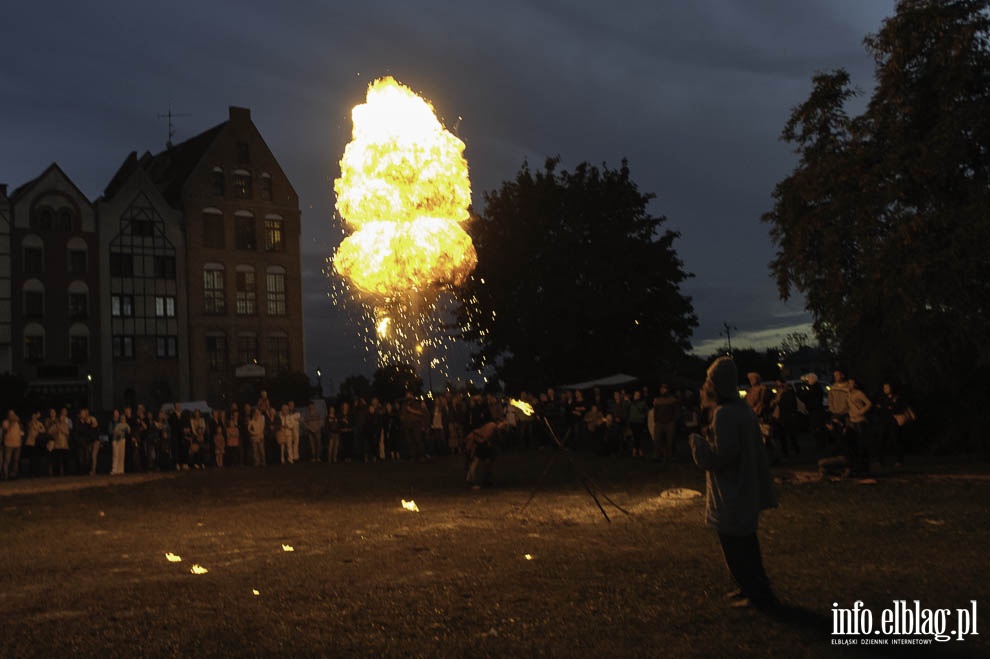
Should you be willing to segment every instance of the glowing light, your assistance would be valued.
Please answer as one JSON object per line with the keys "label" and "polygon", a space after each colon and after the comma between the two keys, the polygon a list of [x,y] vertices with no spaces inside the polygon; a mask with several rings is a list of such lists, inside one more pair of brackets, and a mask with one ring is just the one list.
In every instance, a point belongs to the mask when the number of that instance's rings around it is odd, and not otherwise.
{"label": "glowing light", "polygon": [[414,500],[407,501],[403,499],[401,502],[402,507],[406,510],[414,512],[420,512],[420,511],[417,505]]}
{"label": "glowing light", "polygon": [[252,589],[252,594],[255,596],[259,596],[261,592],[256,589]]}
{"label": "glowing light", "polygon": [[533,560],[533,556],[530,554],[525,554],[524,557],[527,561]]}
{"label": "glowing light", "polygon": [[294,548],[291,546],[286,544],[282,544],[281,546],[283,551],[286,552],[294,552]]}
{"label": "glowing light", "polygon": [[166,552],[165,555],[166,559],[170,562],[181,562],[181,557],[170,552]]}
{"label": "glowing light", "polygon": [[531,404],[524,401],[514,399],[510,399],[509,404],[514,407],[518,408],[526,417],[530,416],[534,414],[534,409]]}
{"label": "glowing light", "polygon": [[193,574],[205,574],[209,571],[207,569],[197,564],[194,564],[189,571]]}
{"label": "glowing light", "polygon": [[445,294],[464,283],[476,265],[477,254],[462,224],[469,220],[471,192],[463,142],[443,127],[430,104],[390,76],[375,81],[368,88],[366,101],[352,110],[353,134],[340,162],[341,173],[334,183],[337,213],[352,233],[346,236],[329,262],[328,272],[337,275],[344,284],[330,295],[338,305],[361,307],[358,320],[374,329],[364,336],[367,352],[376,347],[379,365],[413,362],[417,345],[436,353],[448,340],[438,334],[447,324],[442,317],[446,310]]}

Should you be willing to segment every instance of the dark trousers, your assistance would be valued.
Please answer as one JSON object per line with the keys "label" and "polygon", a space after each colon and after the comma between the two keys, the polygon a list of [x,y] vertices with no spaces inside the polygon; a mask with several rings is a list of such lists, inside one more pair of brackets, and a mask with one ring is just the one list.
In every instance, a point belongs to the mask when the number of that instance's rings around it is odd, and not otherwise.
{"label": "dark trousers", "polygon": [[743,594],[756,606],[772,606],[776,600],[771,588],[769,580],[764,570],[759,542],[756,533],[740,536],[736,535],[718,534],[727,566],[732,577]]}

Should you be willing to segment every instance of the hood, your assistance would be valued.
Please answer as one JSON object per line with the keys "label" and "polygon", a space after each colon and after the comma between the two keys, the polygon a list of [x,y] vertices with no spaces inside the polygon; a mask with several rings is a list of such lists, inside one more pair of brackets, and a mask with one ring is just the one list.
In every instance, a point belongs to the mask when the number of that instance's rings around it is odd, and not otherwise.
{"label": "hood", "polygon": [[739,396],[737,389],[738,383],[738,371],[736,365],[732,359],[728,357],[719,357],[709,368],[707,372],[708,379],[712,382],[716,397],[718,401],[731,400],[737,400]]}

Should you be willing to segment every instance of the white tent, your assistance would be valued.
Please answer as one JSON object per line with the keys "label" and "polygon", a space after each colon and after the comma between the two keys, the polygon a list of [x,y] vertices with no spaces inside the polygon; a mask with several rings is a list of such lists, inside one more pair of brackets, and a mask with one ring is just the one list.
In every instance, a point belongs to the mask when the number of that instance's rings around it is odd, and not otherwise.
{"label": "white tent", "polygon": [[556,388],[562,389],[575,390],[587,390],[596,387],[607,388],[620,386],[630,384],[637,382],[639,378],[625,374],[620,373],[590,381],[570,384],[560,385]]}

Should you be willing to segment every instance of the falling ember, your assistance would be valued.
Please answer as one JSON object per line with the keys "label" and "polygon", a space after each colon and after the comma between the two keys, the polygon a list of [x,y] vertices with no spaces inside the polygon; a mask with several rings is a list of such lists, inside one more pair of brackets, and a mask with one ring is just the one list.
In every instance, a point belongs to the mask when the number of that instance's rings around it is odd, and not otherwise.
{"label": "falling ember", "polygon": [[255,596],[259,596],[261,592],[256,589],[252,589],[252,594]]}
{"label": "falling ember", "polygon": [[166,559],[170,562],[181,562],[181,557],[170,552],[166,552],[165,555]]}
{"label": "falling ember", "polygon": [[413,500],[407,501],[403,499],[401,502],[403,508],[410,511],[415,512],[420,512],[419,508]]}
{"label": "falling ember", "polygon": [[207,569],[195,563],[191,568],[190,572],[193,574],[204,574],[208,572]]}
{"label": "falling ember", "polygon": [[286,552],[294,552],[294,547],[291,546],[286,544],[282,544],[281,546],[283,551]]}
{"label": "falling ember", "polygon": [[380,364],[389,361],[412,361],[414,345],[430,342],[430,314],[437,312],[436,301],[441,292],[463,284],[477,263],[476,251],[462,224],[468,220],[471,192],[464,143],[442,126],[429,103],[389,76],[370,84],[365,102],[352,109],[353,134],[340,162],[341,175],[334,183],[337,210],[352,233],[343,240],[332,259],[334,270],[360,292],[363,304],[371,307]]}

